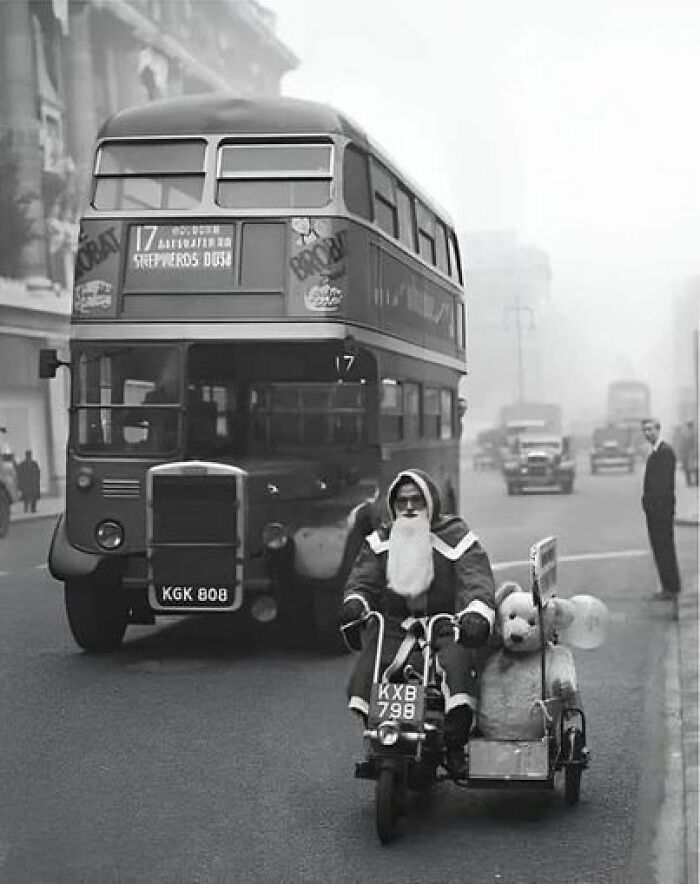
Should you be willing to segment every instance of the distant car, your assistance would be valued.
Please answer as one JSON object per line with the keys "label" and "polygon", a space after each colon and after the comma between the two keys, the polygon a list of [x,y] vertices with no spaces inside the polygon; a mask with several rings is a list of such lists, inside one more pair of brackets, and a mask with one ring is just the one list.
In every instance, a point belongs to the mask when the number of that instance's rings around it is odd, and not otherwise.
{"label": "distant car", "polygon": [[508,495],[514,495],[537,488],[555,488],[566,494],[573,492],[575,477],[575,463],[572,456],[569,438],[559,434],[547,433],[525,433],[517,438],[513,444],[510,455],[504,462],[502,470],[505,479]]}
{"label": "distant car", "polygon": [[477,436],[476,441],[476,446],[473,456],[473,466],[476,471],[481,470],[498,469],[501,465],[501,449],[505,441],[505,434],[502,428],[490,428],[480,432]]}
{"label": "distant car", "polygon": [[590,454],[590,473],[595,474],[604,469],[624,469],[630,473],[634,472],[636,455],[634,448],[625,445],[617,439],[608,439],[595,444]]}

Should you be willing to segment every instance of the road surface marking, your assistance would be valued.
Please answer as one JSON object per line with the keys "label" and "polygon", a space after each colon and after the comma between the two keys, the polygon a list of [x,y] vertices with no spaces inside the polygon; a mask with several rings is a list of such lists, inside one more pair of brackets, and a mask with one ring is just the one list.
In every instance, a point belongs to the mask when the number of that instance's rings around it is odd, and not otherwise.
{"label": "road surface marking", "polygon": [[[595,560],[601,560],[645,556],[649,554],[647,550],[623,550],[614,552],[584,553],[571,555],[557,556],[557,563]],[[498,571],[505,570],[509,568],[521,566],[530,564],[529,560],[518,560],[514,561],[499,562],[492,565],[492,571]]]}

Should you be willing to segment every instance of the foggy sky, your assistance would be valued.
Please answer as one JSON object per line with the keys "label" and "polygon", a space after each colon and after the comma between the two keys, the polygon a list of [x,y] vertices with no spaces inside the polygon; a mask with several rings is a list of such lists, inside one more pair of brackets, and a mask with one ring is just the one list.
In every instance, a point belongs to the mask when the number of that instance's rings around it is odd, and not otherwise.
{"label": "foggy sky", "polygon": [[[670,327],[673,301],[689,275],[700,272],[700,116],[697,111],[697,89],[700,82],[700,2],[591,0],[585,4],[555,0],[492,0],[488,4],[474,0],[353,0],[264,0],[277,15],[277,33],[301,59],[300,67],[284,79],[282,93],[330,102],[351,115],[385,147],[398,164],[448,210],[456,224],[467,256],[470,231],[513,230],[520,242],[546,250],[552,263],[552,303],[562,321],[561,396],[569,402],[569,412],[591,409],[609,377],[624,374],[651,381],[656,410],[666,422],[675,419]],[[582,367],[590,373],[584,385],[578,373]],[[577,347],[576,358],[567,362],[572,343]]]}

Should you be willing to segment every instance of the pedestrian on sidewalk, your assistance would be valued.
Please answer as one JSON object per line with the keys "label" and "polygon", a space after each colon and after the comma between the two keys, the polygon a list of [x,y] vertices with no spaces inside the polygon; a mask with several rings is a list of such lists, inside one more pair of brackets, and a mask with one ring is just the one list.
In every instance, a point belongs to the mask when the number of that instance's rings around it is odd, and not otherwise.
{"label": "pedestrian on sidewalk", "polygon": [[676,599],[681,589],[674,537],[675,485],[676,457],[673,448],[666,442],[661,439],[661,424],[655,417],[642,420],[642,432],[652,448],[646,462],[643,484],[642,506],[646,517],[647,527],[650,543],[662,590],[655,597],[661,599]]}
{"label": "pedestrian on sidewalk", "polygon": [[33,459],[31,450],[26,450],[24,460],[16,465],[17,482],[25,513],[30,512],[35,514],[40,494],[40,469],[38,463]]}

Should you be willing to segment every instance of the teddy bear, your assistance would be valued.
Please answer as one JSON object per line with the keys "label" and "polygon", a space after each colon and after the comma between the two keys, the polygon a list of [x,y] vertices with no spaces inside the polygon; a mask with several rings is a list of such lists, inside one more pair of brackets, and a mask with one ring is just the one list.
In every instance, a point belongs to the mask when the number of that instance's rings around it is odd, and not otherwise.
{"label": "teddy bear", "polygon": [[[481,695],[477,723],[479,733],[487,739],[532,740],[541,739],[545,733],[542,697],[541,645],[539,616],[532,593],[514,582],[508,581],[496,590],[496,643],[486,659],[481,676]],[[574,605],[569,600],[553,597],[542,603],[542,614],[545,637],[545,675],[546,711],[556,726],[564,706],[580,707],[574,658],[570,648],[553,642],[556,631],[565,629],[572,624],[576,613]]]}

